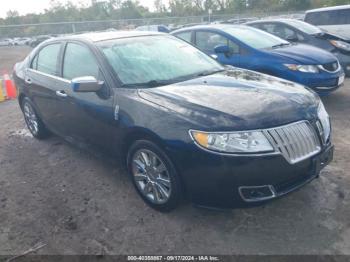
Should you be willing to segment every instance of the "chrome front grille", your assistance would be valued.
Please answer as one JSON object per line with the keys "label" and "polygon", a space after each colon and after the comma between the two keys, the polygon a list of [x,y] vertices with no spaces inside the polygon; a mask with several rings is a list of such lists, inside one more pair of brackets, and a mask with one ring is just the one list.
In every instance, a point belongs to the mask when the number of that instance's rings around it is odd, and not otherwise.
{"label": "chrome front grille", "polygon": [[315,130],[308,121],[303,121],[283,126],[265,130],[264,131],[265,134],[275,148],[275,150],[280,152],[285,158],[289,163],[294,164],[301,161],[306,159],[320,152],[321,148],[320,142]]}

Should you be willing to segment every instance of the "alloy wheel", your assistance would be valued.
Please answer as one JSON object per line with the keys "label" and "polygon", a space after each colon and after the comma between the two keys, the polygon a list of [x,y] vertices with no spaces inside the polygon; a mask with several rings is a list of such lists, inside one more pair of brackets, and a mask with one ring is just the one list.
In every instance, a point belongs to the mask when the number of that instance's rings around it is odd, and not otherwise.
{"label": "alloy wheel", "polygon": [[140,149],[133,155],[132,162],[132,175],[137,187],[143,196],[155,204],[162,204],[166,203],[169,199],[171,194],[171,181],[168,169],[160,157],[153,152],[149,150],[144,149]]}
{"label": "alloy wheel", "polygon": [[28,127],[32,134],[37,134],[39,130],[39,126],[38,119],[36,115],[32,106],[27,102],[25,102],[23,106],[24,117]]}

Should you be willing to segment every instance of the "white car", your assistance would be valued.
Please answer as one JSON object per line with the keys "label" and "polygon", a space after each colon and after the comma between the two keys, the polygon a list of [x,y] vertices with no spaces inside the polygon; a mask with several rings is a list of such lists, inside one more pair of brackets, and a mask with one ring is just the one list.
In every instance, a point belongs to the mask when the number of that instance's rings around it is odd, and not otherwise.
{"label": "white car", "polygon": [[342,6],[338,6],[322,8],[307,11],[305,17],[304,21],[317,26],[333,34],[342,36],[350,39],[350,5],[344,5]]}
{"label": "white car", "polygon": [[13,45],[13,40],[9,38],[4,38],[6,39],[0,39],[0,46],[9,46]]}
{"label": "white car", "polygon": [[28,45],[31,40],[30,38],[15,38],[13,42],[14,45],[20,45],[18,46],[24,45]]}

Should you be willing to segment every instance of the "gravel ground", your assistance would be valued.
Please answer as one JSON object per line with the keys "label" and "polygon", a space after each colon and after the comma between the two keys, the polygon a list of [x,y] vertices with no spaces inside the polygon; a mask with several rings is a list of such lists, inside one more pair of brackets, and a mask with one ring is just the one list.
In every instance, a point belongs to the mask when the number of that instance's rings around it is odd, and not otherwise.
{"label": "gravel ground", "polygon": [[[332,118],[334,134],[333,138],[336,149],[334,162],[322,172],[321,177],[297,192],[258,208],[215,211],[196,208],[188,204],[183,206],[169,214],[158,213],[147,207],[137,195],[122,168],[115,160],[96,152],[82,149],[67,143],[60,138],[54,137],[44,141],[35,140],[28,132],[16,101],[7,101],[0,104],[0,255],[18,254],[39,243],[47,244],[37,254],[295,254],[350,254],[350,172],[350,113],[350,81],[347,79],[346,85],[335,93],[323,99]],[[13,68],[14,62],[25,56],[29,48],[0,48],[0,72]]]}

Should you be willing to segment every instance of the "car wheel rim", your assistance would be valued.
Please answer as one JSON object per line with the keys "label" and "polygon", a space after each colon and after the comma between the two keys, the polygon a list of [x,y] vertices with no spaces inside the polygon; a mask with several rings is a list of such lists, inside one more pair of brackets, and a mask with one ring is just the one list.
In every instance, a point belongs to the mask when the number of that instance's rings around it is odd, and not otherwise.
{"label": "car wheel rim", "polygon": [[168,169],[162,160],[153,152],[149,150],[143,149],[138,151],[133,155],[132,164],[132,170],[133,178],[135,182],[137,187],[143,196],[155,204],[162,204],[166,203],[169,199],[171,194],[171,181]]}
{"label": "car wheel rim", "polygon": [[38,128],[38,120],[36,115],[31,105],[27,103],[25,103],[23,108],[25,120],[29,129],[32,133],[33,134],[37,134],[39,129]]}

